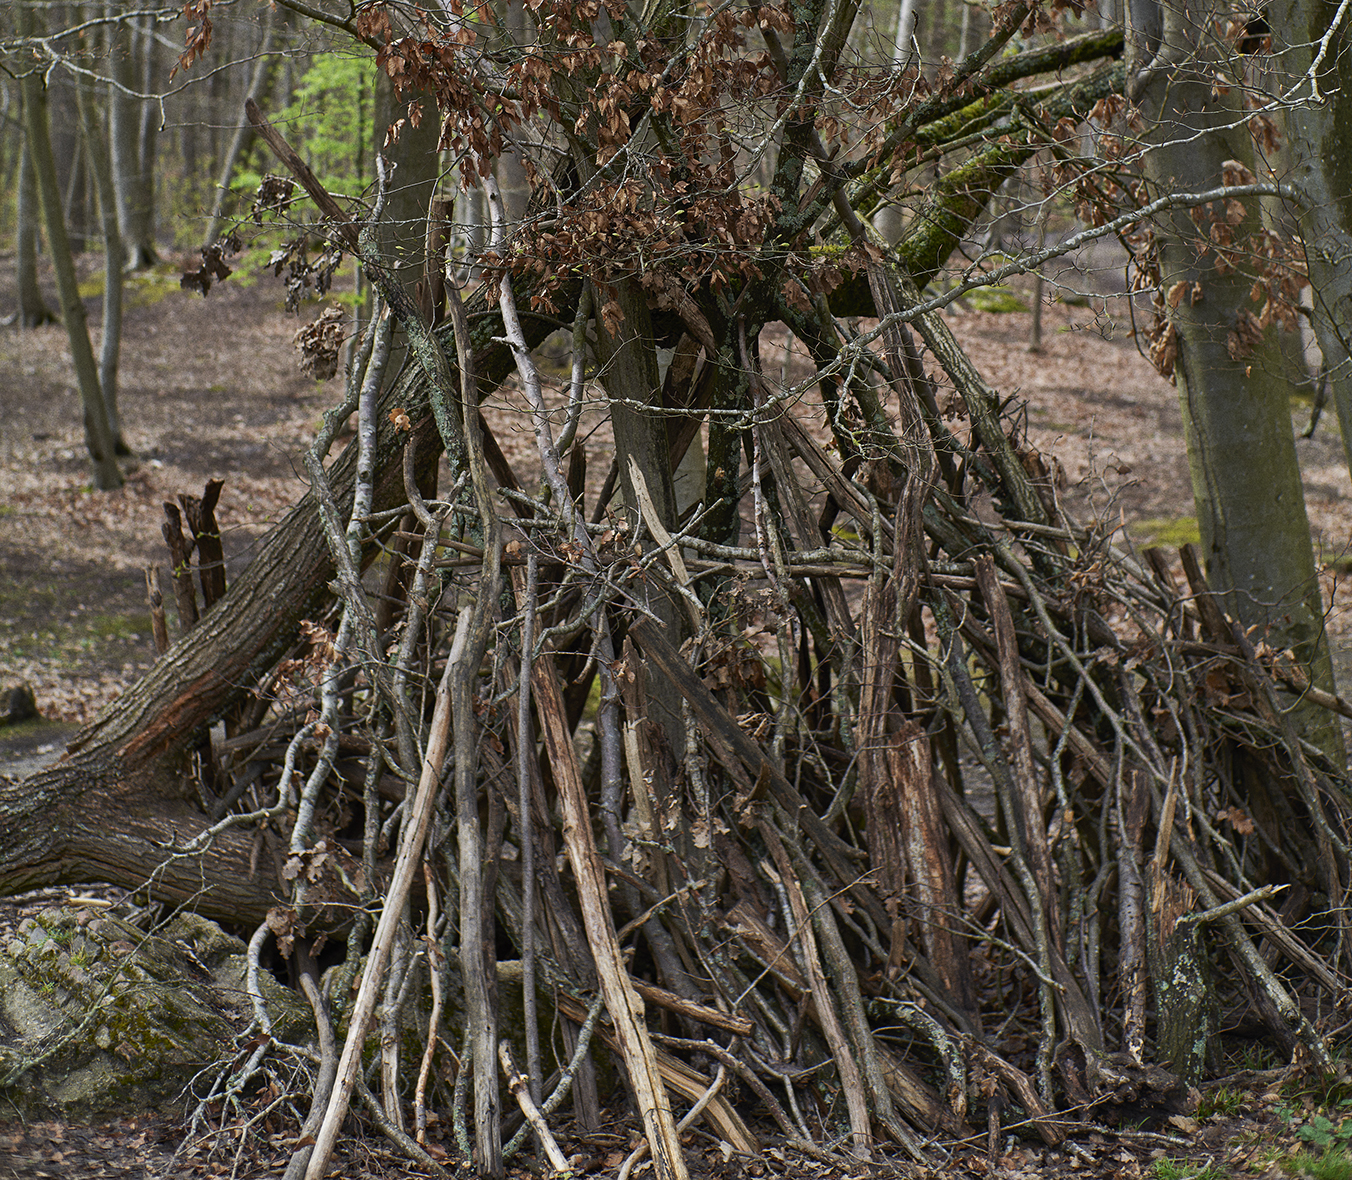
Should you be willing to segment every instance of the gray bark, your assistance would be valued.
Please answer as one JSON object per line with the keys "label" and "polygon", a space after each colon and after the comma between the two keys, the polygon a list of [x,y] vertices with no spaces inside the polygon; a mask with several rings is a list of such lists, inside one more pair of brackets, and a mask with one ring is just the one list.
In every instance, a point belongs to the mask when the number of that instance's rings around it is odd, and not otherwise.
{"label": "gray bark", "polygon": [[143,102],[126,91],[140,92],[144,79],[137,60],[137,42],[145,39],[129,21],[115,27],[112,57],[113,74],[117,84],[112,89],[110,109],[111,158],[119,227],[130,270],[143,269],[157,261],[153,230],[153,139],[149,140],[144,124]]}
{"label": "gray bark", "polygon": [[[49,247],[56,274],[63,317],[69,340],[83,410],[86,444],[92,460],[94,487],[100,491],[121,487],[124,479],[115,459],[115,441],[108,420],[89,336],[85,310],[79,294],[73,259],[63,217],[54,156],[50,138],[46,97],[42,76],[35,71],[23,76],[23,90],[26,132],[36,174],[38,192],[43,209]],[[21,29],[26,32],[33,26],[28,4],[19,7]]]}
{"label": "gray bark", "polygon": [[89,180],[77,109],[71,84],[63,75],[56,75],[49,79],[50,88],[47,95],[49,127],[57,166],[58,181],[61,186],[63,219],[67,229],[67,237],[74,254],[81,254],[88,248],[91,216],[89,196]]}
{"label": "gray bark", "polygon": [[[1352,472],[1352,53],[1345,15],[1342,27],[1333,36],[1317,77],[1318,92],[1328,98],[1322,103],[1299,101],[1287,113],[1287,151],[1290,163],[1289,180],[1303,196],[1299,214],[1313,292],[1313,322],[1337,412],[1346,462]],[[1279,53],[1286,73],[1283,90],[1308,73],[1338,7],[1321,0],[1277,0],[1265,10],[1273,32],[1274,52]],[[1312,94],[1308,80],[1301,85],[1296,96],[1304,100]]]}
{"label": "gray bark", "polygon": [[[426,218],[440,172],[438,146],[440,126],[435,97],[423,94],[420,99],[423,117],[416,128],[407,120],[400,130],[397,143],[386,144],[385,156],[395,166],[389,187],[384,218],[379,228],[381,257],[389,263],[404,286],[412,292],[414,282],[422,276],[426,244]],[[381,70],[376,79],[375,132],[377,151],[385,140],[387,128],[407,114],[405,104],[396,102],[388,77]]]}
{"label": "gray bark", "polygon": [[[154,238],[155,216],[155,167],[160,114],[157,104],[146,100],[141,103],[138,133],[138,161],[144,223],[141,227],[144,235],[143,244],[148,247],[152,263],[157,257]],[[140,23],[142,45],[141,64],[141,92],[147,94],[154,93],[160,65],[159,45],[154,35],[155,19],[147,16]]]}
{"label": "gray bark", "polygon": [[[1293,388],[1283,368],[1275,327],[1269,327],[1257,341],[1235,348],[1239,317],[1256,308],[1249,298],[1253,275],[1217,265],[1216,255],[1198,250],[1209,225],[1199,231],[1188,211],[1177,211],[1157,224],[1163,290],[1185,283],[1187,294],[1168,315],[1178,343],[1174,374],[1184,420],[1194,495],[1210,585],[1224,596],[1227,611],[1245,624],[1269,628],[1273,646],[1290,646],[1317,686],[1333,692],[1333,678],[1289,406]],[[1196,54],[1208,39],[1204,29],[1216,15],[1203,0],[1178,0],[1155,17],[1132,5],[1139,27],[1161,30],[1158,52],[1149,52],[1153,36],[1138,35],[1135,60],[1144,66],[1131,87],[1152,127],[1144,169],[1158,191],[1199,191],[1223,184],[1225,160],[1253,160],[1248,124],[1234,106],[1237,97],[1213,93],[1214,68]],[[1297,707],[1297,725],[1334,757],[1340,749],[1339,731],[1322,713]],[[1259,226],[1258,201],[1250,200],[1244,221],[1232,228],[1237,245]]]}
{"label": "gray bark", "polygon": [[55,321],[55,317],[46,304],[38,280],[37,257],[38,227],[41,214],[31,154],[26,138],[21,146],[17,209],[17,305],[16,320],[21,327],[34,327]]}
{"label": "gray bark", "polygon": [[914,39],[920,0],[901,0],[894,35],[894,44],[892,58],[894,67],[903,70],[915,62],[917,57]]}
{"label": "gray bark", "polygon": [[[497,162],[496,173],[507,215],[509,236],[514,233],[524,217],[530,200],[530,186],[519,154],[506,150]],[[533,38],[522,0],[509,0],[505,7],[504,40],[516,47],[527,45]]]}
{"label": "gray bark", "polygon": [[99,383],[116,454],[128,456],[131,452],[124,440],[118,404],[118,376],[123,314],[123,245],[119,230],[106,127],[98,112],[89,79],[77,79],[77,96],[87,158],[95,180],[104,246],[104,283],[101,345],[98,370]]}
{"label": "gray bark", "polygon": [[[241,105],[238,124],[227,149],[216,188],[210,223],[204,240],[207,245],[214,243],[218,237],[224,220],[224,210],[236,166],[253,135],[252,125],[244,117]],[[264,10],[262,39],[257,51],[246,99],[257,102],[261,96],[269,73],[269,57],[275,30],[275,10],[268,8]]]}

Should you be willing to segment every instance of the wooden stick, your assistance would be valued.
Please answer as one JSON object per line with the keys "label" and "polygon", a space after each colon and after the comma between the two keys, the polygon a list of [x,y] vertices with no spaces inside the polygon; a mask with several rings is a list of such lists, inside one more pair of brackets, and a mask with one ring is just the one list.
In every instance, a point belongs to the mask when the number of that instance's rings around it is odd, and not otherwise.
{"label": "wooden stick", "polygon": [[150,609],[154,642],[157,654],[161,655],[168,650],[169,644],[166,619],[163,602],[160,568],[156,565],[145,566],[145,576],[148,601]]}
{"label": "wooden stick", "polygon": [[580,908],[602,991],[652,1153],[657,1180],[687,1180],[687,1171],[670,1105],[645,1024],[643,1002],[630,983],[613,927],[604,873],[595,846],[585,791],[566,719],[562,694],[553,660],[548,655],[534,661],[532,676],[538,711],[564,817],[563,836],[575,880]]}
{"label": "wooden stick", "polygon": [[498,1051],[499,1059],[510,1091],[516,1099],[524,1116],[540,1140],[550,1164],[558,1174],[571,1173],[572,1169],[549,1129],[548,1125],[531,1095],[529,1078],[517,1069],[512,1058],[509,1041],[505,1040],[499,1042]]}
{"label": "wooden stick", "polygon": [[167,501],[163,504],[166,521],[161,527],[162,534],[170,552],[176,602],[178,611],[180,635],[184,634],[196,624],[199,617],[190,564],[191,546],[182,531],[182,514],[177,506]]}
{"label": "wooden stick", "polygon": [[855,1055],[837,1016],[820,963],[810,915],[794,870],[777,832],[769,822],[761,821],[758,827],[779,873],[791,906],[796,929],[795,934],[802,948],[802,961],[816,1005],[823,1033],[835,1059],[850,1118],[854,1155],[865,1161],[871,1160],[871,1133],[867,1099]]}
{"label": "wooden stick", "polygon": [[[427,751],[411,813],[406,816],[400,850],[351,1017],[349,1032],[340,1061],[338,1080],[325,1113],[305,1175],[305,1180],[323,1180],[362,1065],[362,1051],[398,923],[421,859],[421,851],[429,828],[447,747],[451,721],[450,690],[455,662],[448,661],[437,691]],[[468,613],[461,613],[460,628],[468,627]]]}

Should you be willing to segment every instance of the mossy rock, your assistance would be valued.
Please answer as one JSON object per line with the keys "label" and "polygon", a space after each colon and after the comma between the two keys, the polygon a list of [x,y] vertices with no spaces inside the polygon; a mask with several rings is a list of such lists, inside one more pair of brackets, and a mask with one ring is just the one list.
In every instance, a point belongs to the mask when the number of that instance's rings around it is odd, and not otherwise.
{"label": "mossy rock", "polygon": [[[150,936],[122,920],[83,909],[51,909],[23,923],[0,957],[0,1102],[25,1119],[53,1117],[72,1119],[106,1118],[149,1110],[180,1095],[200,1075],[208,1076],[233,1055],[235,1040],[251,1022],[252,1010],[245,985],[246,947],[213,923],[191,914],[180,915]],[[304,1039],[312,1024],[306,1003],[264,972],[261,985],[278,1038]]]}

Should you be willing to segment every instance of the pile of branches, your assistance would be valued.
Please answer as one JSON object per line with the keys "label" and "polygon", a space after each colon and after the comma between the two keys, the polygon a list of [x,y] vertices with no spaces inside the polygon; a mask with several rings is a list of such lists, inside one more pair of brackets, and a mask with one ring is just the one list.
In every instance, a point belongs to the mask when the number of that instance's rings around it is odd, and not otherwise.
{"label": "pile of branches", "polygon": [[[611,504],[616,470],[589,504],[577,444],[563,452],[505,280],[499,295],[543,475],[535,496],[522,491],[479,415],[470,334],[452,291],[460,390],[446,402],[465,445],[463,478],[439,498],[406,444],[403,503],[372,512],[378,413],[412,427],[378,400],[392,317],[375,315],[307,463],[337,574],[334,614],[315,621],[217,753],[224,826],[269,827],[287,848],[280,876],[290,894],[253,936],[255,963],[271,935],[292,961],[320,1024],[320,1052],[301,1055],[313,1092],[291,1174],[321,1176],[354,1091],[407,1153],[438,1170],[428,1123],[450,1122],[458,1151],[491,1176],[525,1143],[565,1170],[550,1121],[569,1098],[581,1130],[596,1129],[607,1097],[597,1057],[619,1066],[645,1140],[620,1169],[626,1177],[648,1151],[658,1176],[684,1176],[680,1131],[700,1119],[730,1152],[755,1153],[766,1130],[815,1157],[900,1153],[922,1161],[932,1140],[1024,1133],[1055,1145],[1080,1128],[1187,1112],[1230,1031],[1266,1037],[1279,1064],[1299,1050],[1319,1065],[1348,962],[1349,787],[1344,768],[1304,737],[1292,704],[1352,716],[1345,702],[1310,687],[1288,655],[1236,624],[1207,586],[1196,552],[1131,554],[1066,512],[1044,459],[1025,444],[938,314],[888,315],[919,300],[906,275],[873,260],[867,278],[882,319],[797,389],[778,385],[743,346],[756,405],[740,422],[748,463],[740,488],[744,547],[701,540],[698,506],[671,532],[639,487],[638,504]],[[350,416],[358,418],[355,493],[339,494],[324,459]],[[247,1074],[287,1048],[263,1038],[248,1064],[223,1072],[217,1094],[240,1095]],[[675,409],[668,430],[676,466],[702,413]],[[812,400],[817,387],[845,390],[836,406]],[[687,336],[691,389],[704,362]],[[503,1114],[503,1081],[525,1114]]]}

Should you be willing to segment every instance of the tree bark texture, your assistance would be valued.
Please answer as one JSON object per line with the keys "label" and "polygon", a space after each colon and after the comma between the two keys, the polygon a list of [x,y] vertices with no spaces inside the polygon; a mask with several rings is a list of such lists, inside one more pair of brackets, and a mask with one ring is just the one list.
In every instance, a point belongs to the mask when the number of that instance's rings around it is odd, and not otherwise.
{"label": "tree bark texture", "polygon": [[141,54],[152,54],[153,37],[143,35],[129,19],[115,26],[112,62],[116,85],[111,88],[110,119],[111,159],[120,232],[126,250],[128,269],[143,269],[154,264],[158,257],[154,241],[153,152],[153,134],[144,127],[143,102],[127,92],[142,92],[143,72],[137,68],[146,60],[138,54],[138,42],[144,42]]}
{"label": "tree bark texture", "polygon": [[116,455],[126,455],[131,453],[124,440],[118,404],[118,377],[123,311],[123,266],[124,250],[117,219],[116,202],[107,131],[91,89],[94,84],[90,79],[77,79],[77,96],[87,158],[95,180],[104,250],[104,282],[101,341],[99,361],[99,382]]}
{"label": "tree bark texture", "polygon": [[41,212],[31,152],[25,137],[20,146],[20,156],[16,230],[17,242],[16,256],[17,322],[22,327],[34,327],[53,322],[56,318],[46,305],[38,280],[37,256],[38,230]]}
{"label": "tree bark texture", "polygon": [[[1324,37],[1331,34],[1330,44],[1314,80],[1325,102],[1298,101],[1286,111],[1287,148],[1291,181],[1302,197],[1299,215],[1313,293],[1313,322],[1335,405],[1347,464],[1352,472],[1352,46],[1345,16],[1339,29],[1332,29],[1337,7],[1324,0],[1279,0],[1264,11],[1273,30],[1274,53],[1279,53],[1284,66],[1283,88],[1310,73]],[[1303,99],[1312,91],[1308,80],[1298,87],[1297,96]]]}
{"label": "tree bark texture", "polygon": [[[1291,646],[1317,686],[1332,691],[1333,679],[1290,411],[1291,384],[1283,370],[1275,326],[1255,333],[1250,297],[1254,274],[1198,249],[1203,240],[1189,211],[1177,210],[1165,215],[1158,227],[1161,290],[1178,296],[1167,316],[1177,344],[1174,374],[1184,421],[1192,483],[1209,584],[1224,596],[1225,609],[1245,624],[1269,628],[1277,645]],[[1137,77],[1142,108],[1153,128],[1144,171],[1159,191],[1201,191],[1224,183],[1228,162],[1253,159],[1250,130],[1228,97],[1213,90],[1213,77],[1192,51],[1205,43],[1203,5],[1178,0],[1178,8],[1166,7],[1159,19],[1163,37],[1157,54]],[[1309,737],[1333,754],[1340,745],[1337,725],[1311,709],[1300,716]],[[1232,233],[1239,249],[1259,224],[1257,201],[1252,199]]]}
{"label": "tree bark texture", "polygon": [[[321,608],[334,567],[320,528],[314,494],[309,492],[265,538],[256,557],[217,604],[159,660],[151,671],[75,737],[63,759],[23,782],[0,782],[0,892],[11,893],[50,884],[105,880],[134,886],[153,880],[153,893],[175,903],[189,903],[206,916],[234,922],[262,920],[273,901],[274,865],[252,836],[225,832],[206,853],[176,859],[172,852],[210,825],[189,779],[188,757],[198,736],[261,679],[293,641],[299,622]],[[420,366],[412,367],[384,393],[376,417],[381,425],[373,512],[404,501],[401,451],[407,438],[389,424],[389,409],[400,405],[413,421],[419,473],[438,461],[442,446],[429,406],[429,386]],[[475,316],[481,390],[492,391],[513,367],[510,351],[490,341],[504,332],[500,320],[487,313]],[[341,512],[349,509],[353,492],[356,454],[355,442],[329,470]],[[548,334],[550,326],[529,318],[524,326],[532,348]],[[443,345],[454,355],[449,324]]]}
{"label": "tree bark texture", "polygon": [[[55,268],[63,318],[67,331],[83,412],[86,444],[91,457],[95,489],[106,490],[120,487],[124,481],[115,456],[115,440],[110,427],[89,336],[86,313],[79,291],[58,188],[56,165],[51,143],[46,93],[41,75],[35,71],[26,74],[22,81],[26,136],[34,167],[52,261]],[[19,6],[21,29],[31,33],[33,19],[28,5]]]}

